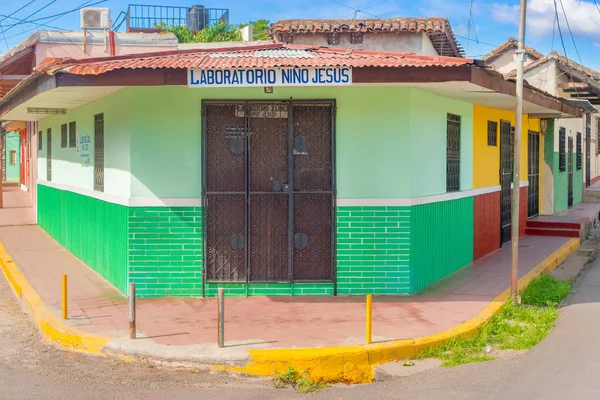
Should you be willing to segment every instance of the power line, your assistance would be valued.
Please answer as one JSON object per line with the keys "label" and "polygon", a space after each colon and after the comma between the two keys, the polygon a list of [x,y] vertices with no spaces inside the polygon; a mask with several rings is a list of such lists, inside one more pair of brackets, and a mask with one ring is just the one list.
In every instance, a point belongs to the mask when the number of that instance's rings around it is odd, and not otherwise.
{"label": "power line", "polygon": [[[3,32],[3,38],[8,51],[10,50],[10,46],[9,45],[5,34]],[[2,25],[0,21],[0,29],[2,29]]]}
{"label": "power line", "polygon": [[392,0],[385,0],[383,1],[370,6],[361,9],[361,12],[365,10],[367,10],[378,6],[386,3]]}
{"label": "power line", "polygon": [[[365,14],[376,18],[380,18],[379,17],[373,14],[371,14],[347,5],[336,0],[329,0],[334,3],[342,6],[352,10],[354,11],[354,18],[356,18],[357,13],[360,13]],[[370,8],[372,7],[368,7],[366,8]]]}
{"label": "power line", "polygon": [[492,47],[494,48],[499,46],[497,45],[480,41],[463,36],[455,34],[456,37],[470,41],[473,41],[478,43],[479,44],[487,45],[488,46]]}
{"label": "power line", "polygon": [[561,0],[560,1],[560,2],[563,13],[573,44],[581,65],[583,65],[583,63],[573,35],[570,26],[564,7],[563,1]]}
{"label": "power line", "polygon": [[468,21],[467,34],[467,40],[466,51],[468,54],[468,50],[470,39],[470,32],[471,28],[472,14],[473,0],[470,0],[469,17]]}
{"label": "power line", "polygon": [[25,8],[36,1],[38,0],[33,0],[18,9],[7,16],[1,19],[0,22],[0,23],[4,21],[5,19],[9,18],[13,15],[17,13]]}
{"label": "power line", "polygon": [[553,0],[555,11],[557,27],[558,27],[559,35],[564,53],[566,58],[568,59],[566,48],[563,37],[559,19],[558,14],[558,10],[556,0]]}
{"label": "power line", "polygon": [[[79,6],[79,7],[63,12],[56,14],[29,20],[24,19],[22,20],[18,18],[12,17],[11,19],[18,21],[17,23],[9,25],[5,25],[5,27],[9,27],[18,25],[21,23],[35,23],[43,20],[50,19],[52,20],[48,22],[50,22],[68,14],[79,11],[83,6]],[[87,6],[92,6],[107,2],[107,0],[101,0],[91,4],[87,4],[92,0],[88,0],[85,4]],[[41,25],[43,24],[38,24]]]}
{"label": "power line", "polygon": [[13,25],[6,29],[1,32],[4,34],[11,29],[16,26],[24,22],[27,22],[27,19],[38,13],[44,9],[55,3],[58,0],[52,0],[47,4],[36,11],[29,15],[20,22],[14,25]]}

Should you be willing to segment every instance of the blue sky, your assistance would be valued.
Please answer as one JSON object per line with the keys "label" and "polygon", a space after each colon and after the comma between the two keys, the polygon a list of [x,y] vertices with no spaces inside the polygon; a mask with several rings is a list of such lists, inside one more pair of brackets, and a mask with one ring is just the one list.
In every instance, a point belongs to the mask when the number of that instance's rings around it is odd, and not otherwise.
{"label": "blue sky", "polygon": [[[510,37],[518,35],[518,0],[473,0],[471,18],[471,28],[469,33],[470,0],[306,0],[299,2],[287,2],[279,0],[206,0],[200,3],[207,7],[230,9],[230,22],[239,23],[262,18],[272,21],[295,18],[353,18],[355,9],[363,11],[357,13],[358,18],[405,16],[436,16],[449,18],[458,39],[471,57],[480,57]],[[556,0],[565,48],[570,59],[580,62],[561,7],[562,2],[580,56],[586,66],[600,70],[600,36],[596,33],[600,23],[600,10],[596,4],[600,5],[600,0]],[[528,25],[526,43],[543,53],[555,50],[564,53],[555,19],[554,0],[529,0],[528,13]],[[48,7],[31,17],[35,19],[57,14],[80,7],[86,0],[1,0],[0,15],[8,15],[31,1],[34,2],[12,17],[23,19],[52,2]],[[16,19],[8,18],[2,22],[9,48],[14,46],[40,27],[33,24],[18,23]],[[79,23],[79,12],[73,12],[55,20],[45,19],[37,22],[69,30],[77,30]],[[110,7],[113,20],[131,1],[123,0],[108,0],[95,7]],[[191,6],[196,0],[181,1],[135,0],[136,4],[182,6]],[[0,52],[5,52],[7,47],[0,34]]]}

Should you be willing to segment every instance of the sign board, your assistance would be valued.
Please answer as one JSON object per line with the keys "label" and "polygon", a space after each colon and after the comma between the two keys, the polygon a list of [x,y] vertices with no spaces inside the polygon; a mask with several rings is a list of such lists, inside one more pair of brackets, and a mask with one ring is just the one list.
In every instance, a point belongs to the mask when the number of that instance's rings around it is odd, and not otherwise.
{"label": "sign board", "polygon": [[223,69],[188,69],[188,87],[200,88],[205,87],[232,87],[273,86],[329,86],[352,85],[352,67],[282,67],[280,68],[245,68]]}
{"label": "sign board", "polygon": [[76,145],[77,151],[82,161],[82,165],[90,165],[91,163],[90,149],[91,139],[91,135],[81,135],[76,138]]}

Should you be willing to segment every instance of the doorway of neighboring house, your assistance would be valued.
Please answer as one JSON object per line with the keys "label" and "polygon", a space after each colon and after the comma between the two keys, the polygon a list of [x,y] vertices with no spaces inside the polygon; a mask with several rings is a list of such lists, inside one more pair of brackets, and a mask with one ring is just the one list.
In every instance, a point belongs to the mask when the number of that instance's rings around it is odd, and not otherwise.
{"label": "doorway of neighboring house", "polygon": [[205,282],[235,282],[332,281],[334,276],[333,259],[335,253],[334,226],[335,209],[334,178],[334,102],[304,102],[288,101],[264,103],[247,101],[243,102],[203,102],[204,175],[203,186],[206,210],[205,223]]}
{"label": "doorway of neighboring house", "polygon": [[573,138],[569,136],[568,141],[568,208],[571,208],[573,205]]}
{"label": "doorway of neighboring house", "polygon": [[586,172],[585,177],[586,187],[589,187],[591,184],[591,117],[588,112],[586,115],[586,124],[585,128],[586,136],[585,140],[586,150],[586,162],[585,166]]}
{"label": "doorway of neighboring house", "polygon": [[500,121],[500,184],[501,188],[500,193],[501,231],[501,246],[510,242],[511,232],[511,185],[512,181],[511,144],[511,124],[507,121]]}
{"label": "doorway of neighboring house", "polygon": [[529,131],[528,134],[528,209],[528,219],[537,216],[539,212],[539,156],[540,152],[539,147],[539,132]]}

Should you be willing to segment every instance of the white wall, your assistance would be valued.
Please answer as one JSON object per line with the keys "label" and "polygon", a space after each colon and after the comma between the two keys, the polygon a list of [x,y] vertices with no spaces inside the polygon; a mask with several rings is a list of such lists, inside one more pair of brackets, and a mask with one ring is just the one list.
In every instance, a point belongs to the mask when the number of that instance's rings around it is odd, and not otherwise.
{"label": "white wall", "polygon": [[363,43],[355,44],[351,44],[351,33],[345,32],[340,33],[340,43],[337,45],[328,45],[328,34],[324,33],[318,33],[294,34],[294,44],[323,46],[334,48],[342,48],[368,50],[412,53],[428,55],[438,55],[426,33],[422,32],[417,33],[413,32],[371,33],[365,33],[363,36]]}

